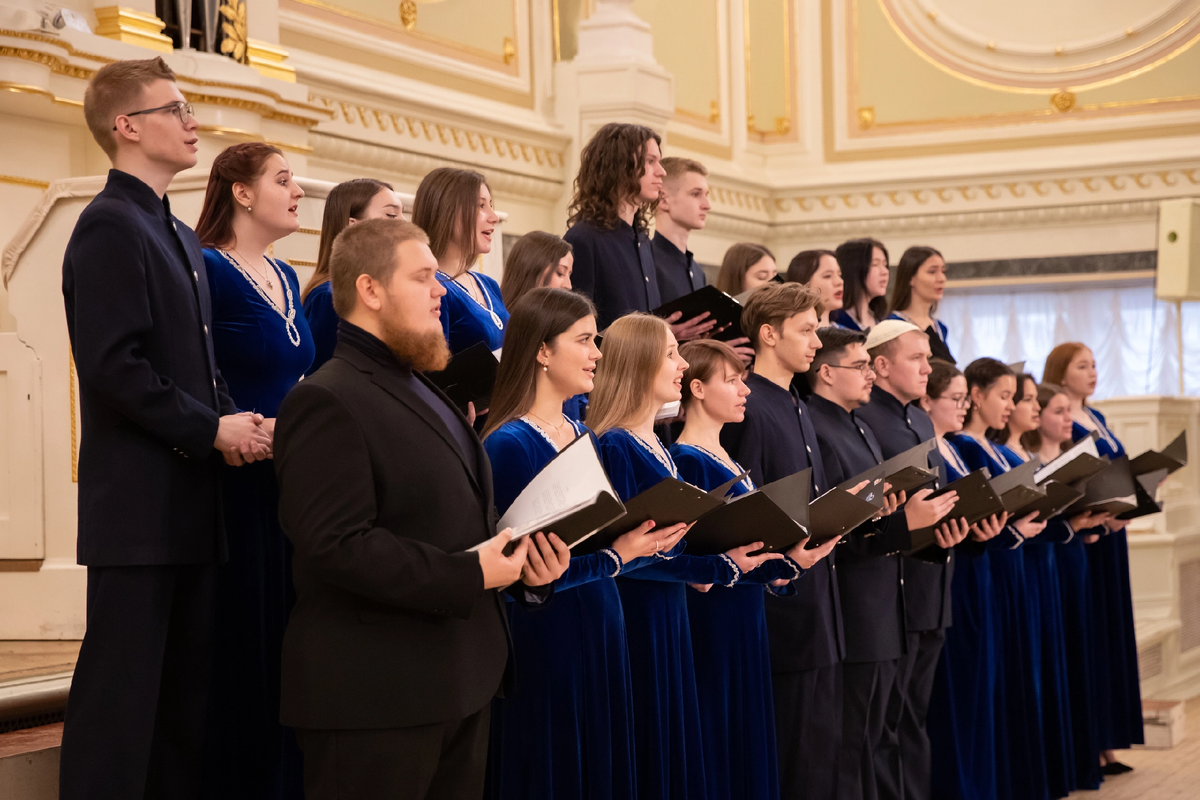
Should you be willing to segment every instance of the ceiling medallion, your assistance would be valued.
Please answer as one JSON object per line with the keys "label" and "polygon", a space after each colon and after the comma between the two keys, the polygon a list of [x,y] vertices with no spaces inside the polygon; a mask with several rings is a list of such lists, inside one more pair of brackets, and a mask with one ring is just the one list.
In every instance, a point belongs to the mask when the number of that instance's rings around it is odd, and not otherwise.
{"label": "ceiling medallion", "polygon": [[1005,3],[980,3],[975,0],[880,0],[892,27],[911,47],[941,68],[966,80],[1011,91],[1056,93],[1066,87],[1074,91],[1119,81],[1144,71],[1183,51],[1200,37],[1200,0],[1146,0],[1098,3],[1093,0],[1011,0]]}

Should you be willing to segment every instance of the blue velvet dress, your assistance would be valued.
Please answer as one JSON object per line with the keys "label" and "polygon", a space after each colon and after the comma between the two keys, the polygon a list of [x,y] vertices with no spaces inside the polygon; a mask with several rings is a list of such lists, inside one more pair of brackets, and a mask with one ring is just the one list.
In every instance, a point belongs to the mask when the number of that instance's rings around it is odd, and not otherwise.
{"label": "blue velvet dress", "polygon": [[337,341],[337,332],[339,317],[333,307],[330,281],[325,281],[312,289],[303,301],[303,310],[315,347],[315,354],[311,365],[305,374],[311,374],[332,357]]}
{"label": "blue velvet dress", "polygon": [[[604,551],[572,558],[567,572],[556,582],[554,599],[534,612],[514,602],[507,603],[514,652],[516,684],[506,697],[494,701],[486,797],[508,800],[630,800],[636,796],[632,698],[622,603],[613,576],[619,566],[615,554]],[[502,515],[534,476],[558,451],[539,429],[522,418],[502,425],[483,442],[492,465],[495,504]],[[576,423],[579,434],[588,431]]]}
{"label": "blue velvet dress", "polygon": [[495,280],[475,270],[470,270],[467,280],[474,280],[485,299],[483,306],[474,299],[463,286],[446,274],[439,271],[437,277],[448,292],[442,299],[440,315],[443,331],[452,353],[458,353],[482,341],[493,351],[502,347],[509,318],[509,313],[504,304],[499,285]]}
{"label": "blue velvet dress", "polygon": [[[638,749],[637,792],[641,798],[676,800],[706,798],[708,774],[704,765],[704,749],[686,596],[688,583],[728,585],[736,582],[733,564],[718,556],[695,557],[683,555],[686,540],[669,552],[639,560],[638,569],[616,579],[624,610],[632,676],[635,736]],[[626,501],[677,473],[669,454],[665,465],[628,431],[614,427],[599,438],[601,460],[620,499]]]}
{"label": "blue velvet dress", "polygon": [[[1041,612],[1030,614],[1030,652],[1035,664],[1040,664],[1042,722],[1044,735],[1047,783],[1052,798],[1066,797],[1077,788],[1073,750],[1069,684],[1070,676],[1067,665],[1060,580],[1057,564],[1057,549],[1075,536],[1063,518],[1057,518],[1050,522],[1042,533],[1024,543],[1018,551],[1024,554],[1028,597],[1032,608]],[[1025,462],[1019,453],[1004,445],[997,445],[997,449],[1014,468]]]}
{"label": "blue velvet dress", "polygon": [[[764,599],[765,591],[785,594],[792,586],[777,589],[763,585],[779,578],[801,578],[803,570],[790,559],[768,561],[741,579],[734,587],[715,586],[706,593],[691,591],[686,593],[704,745],[705,766],[710,774],[708,800],[776,800],[779,796],[773,695]],[[705,450],[677,442],[669,449],[682,479],[704,490],[714,489],[737,475]],[[740,496],[754,488],[748,477],[734,486],[731,495]]]}
{"label": "blue velvet dress", "polygon": [[[1086,532],[1077,534],[1058,545],[1056,566],[1058,571],[1063,622],[1063,633],[1068,685],[1074,771],[1077,789],[1097,790],[1103,779],[1099,765],[1100,752],[1095,672],[1097,668],[1093,630],[1094,613],[1088,552],[1092,546],[1085,545],[1083,537]],[[1068,527],[1060,517],[1051,521],[1043,535],[1056,525]]]}
{"label": "blue velvet dress", "polygon": [[[999,670],[995,708],[996,732],[997,795],[1000,800],[1044,800],[1049,797],[1044,741],[1041,719],[1041,670],[1031,651],[1032,617],[1042,612],[1030,602],[1024,556],[1020,548],[1020,540],[1009,527],[1004,534],[991,540],[989,548],[995,597],[996,619],[999,630],[997,660]],[[1011,469],[1007,461],[996,459],[975,440],[963,433],[949,437],[971,471],[986,467],[994,476]]]}
{"label": "blue velvet dress", "polygon": [[[294,596],[291,581],[291,550],[277,519],[278,492],[272,460],[222,469],[223,512],[229,547],[229,561],[218,569],[212,674],[205,745],[204,797],[219,798],[302,798],[302,765],[292,733],[279,724],[280,664],[283,635]],[[300,305],[297,276],[288,264],[276,260],[274,281],[283,283],[285,298],[283,314],[293,317],[290,326],[247,276],[219,251],[203,250],[213,307],[212,336],[216,361],[237,407],[273,419],[284,396],[308,369],[314,356],[314,344]]]}
{"label": "blue velvet dress", "polygon": [[[953,625],[947,628],[945,644],[940,656],[932,692],[927,721],[932,753],[932,797],[938,800],[997,800],[995,714],[999,627],[996,616],[990,554],[985,545],[971,544],[956,561],[951,590]],[[948,483],[963,477],[971,471],[953,448],[951,457],[945,459]]]}
{"label": "blue velvet dress", "polygon": [[[1127,532],[1123,529],[1101,536],[1099,540],[1086,548],[1091,575],[1092,616],[1098,734],[1101,750],[1127,749],[1133,744],[1144,743],[1138,663],[1130,578]],[[1101,455],[1113,458],[1126,454],[1123,445],[1109,430],[1102,413],[1085,406],[1101,435],[1096,446]],[[1073,437],[1077,440],[1089,432],[1076,421],[1073,425]],[[1098,528],[1083,533],[1105,533],[1105,529]]]}

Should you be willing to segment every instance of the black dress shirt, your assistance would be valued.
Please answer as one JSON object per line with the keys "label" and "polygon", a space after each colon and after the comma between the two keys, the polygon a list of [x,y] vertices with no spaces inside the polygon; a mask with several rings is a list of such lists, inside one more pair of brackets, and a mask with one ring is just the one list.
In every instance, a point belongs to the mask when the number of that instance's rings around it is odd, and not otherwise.
{"label": "black dress shirt", "polygon": [[223,561],[226,553],[218,486],[220,455],[214,448],[220,416],[237,412],[215,363],[210,327],[212,311],[201,246],[194,232],[171,214],[169,201],[133,175],[111,169],[106,186],[82,212],[65,250],[62,284],[68,330],[79,381],[82,433],[78,467],[78,561],[89,566],[200,564]]}
{"label": "black dress shirt", "polygon": [[[899,511],[879,521],[864,523],[838,546],[839,586],[847,662],[865,663],[899,659],[904,649],[903,574],[899,552],[912,544],[903,512]],[[832,485],[839,485],[884,461],[872,429],[840,406],[814,393],[808,401],[828,478]]]}
{"label": "black dress shirt", "polygon": [[[954,553],[935,546],[922,550],[918,555],[904,557],[904,594],[907,631],[917,632],[949,627],[952,621],[950,593],[953,570]],[[878,438],[884,459],[898,455],[935,436],[933,425],[926,412],[914,403],[906,405],[893,395],[876,385],[872,390],[871,402],[855,411],[855,416],[869,425]],[[944,486],[946,481],[945,462],[936,448],[929,455],[930,466],[939,472],[938,486]]]}
{"label": "black dress shirt", "polygon": [[[761,486],[811,467],[813,479],[810,489],[814,498],[829,488],[816,433],[807,408],[793,393],[758,375],[751,375],[746,381],[752,392],[748,397],[744,422],[723,426],[721,443],[732,457],[748,471],[756,484]],[[766,596],[766,610],[772,670],[776,672],[795,672],[813,670],[840,662],[845,650],[834,552],[829,554],[795,583],[796,593],[791,597]]]}
{"label": "black dress shirt", "polygon": [[670,239],[656,232],[652,240],[654,260],[662,303],[668,303],[703,287],[706,281],[703,269],[695,262],[691,250],[681,252]]}
{"label": "black dress shirt", "polygon": [[617,318],[631,312],[649,312],[662,304],[651,244],[647,234],[620,220],[614,229],[603,229],[589,222],[578,222],[562,237],[573,247],[574,259],[572,281],[574,288],[590,296],[597,309],[598,330],[603,331]]}

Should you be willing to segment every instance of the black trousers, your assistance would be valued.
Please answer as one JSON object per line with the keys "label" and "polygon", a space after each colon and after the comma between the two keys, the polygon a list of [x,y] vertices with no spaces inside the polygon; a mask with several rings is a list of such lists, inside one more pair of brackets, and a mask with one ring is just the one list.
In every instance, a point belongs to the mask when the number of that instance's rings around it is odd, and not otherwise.
{"label": "black trousers", "polygon": [[370,730],[329,730],[295,729],[304,758],[305,800],[476,800],[483,795],[489,733],[490,704],[471,716],[451,722],[402,728]]}
{"label": "black trousers", "polygon": [[876,774],[877,752],[884,735],[886,710],[895,684],[899,660],[843,664],[843,701],[842,738],[838,764],[838,797],[844,800],[876,800],[878,796]]}
{"label": "black trousers", "polygon": [[69,694],[60,759],[60,798],[195,798],[198,794],[210,663],[215,565],[88,567],[87,627]]}
{"label": "black trousers", "polygon": [[781,800],[833,800],[837,794],[837,772],[842,723],[842,667],[840,663],[813,670],[772,674],[774,698]]}
{"label": "black trousers", "polygon": [[938,662],[945,639],[945,628],[907,633],[907,651],[900,661],[898,675],[889,701],[885,722],[884,743],[878,752],[879,800],[928,800],[931,795],[931,748],[926,729],[929,705]]}

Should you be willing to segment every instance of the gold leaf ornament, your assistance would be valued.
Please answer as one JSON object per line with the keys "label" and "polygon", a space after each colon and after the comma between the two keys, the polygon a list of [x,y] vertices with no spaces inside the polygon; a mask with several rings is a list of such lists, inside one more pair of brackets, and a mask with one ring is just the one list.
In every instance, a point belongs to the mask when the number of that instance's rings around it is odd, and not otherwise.
{"label": "gold leaf ornament", "polygon": [[247,33],[247,8],[245,0],[224,0],[218,11],[224,19],[222,23],[222,30],[224,37],[221,46],[221,52],[229,56],[239,63],[248,64]]}
{"label": "gold leaf ornament", "polygon": [[415,0],[402,0],[399,6],[399,16],[402,24],[406,30],[413,30],[417,24],[418,10]]}

